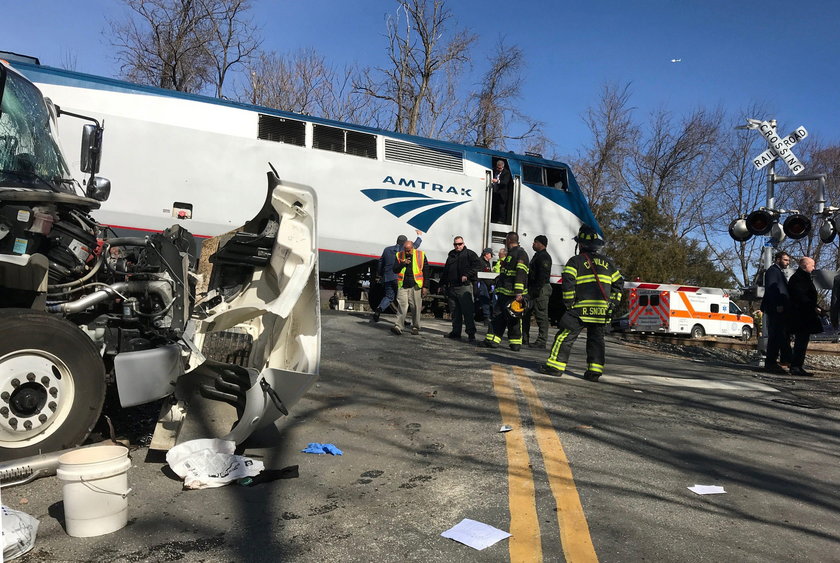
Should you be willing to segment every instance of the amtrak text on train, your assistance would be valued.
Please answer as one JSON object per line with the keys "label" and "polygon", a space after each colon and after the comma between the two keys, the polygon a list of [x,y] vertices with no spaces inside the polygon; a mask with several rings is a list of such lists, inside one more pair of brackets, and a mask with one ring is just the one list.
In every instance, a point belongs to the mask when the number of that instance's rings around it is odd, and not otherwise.
{"label": "amtrak text on train", "polygon": [[385,183],[418,189],[426,190],[428,185],[430,190],[443,193],[460,195],[466,197],[472,197],[471,188],[457,188],[453,186],[446,187],[442,184],[412,179],[400,178],[396,182],[392,176],[386,176],[382,182]]}

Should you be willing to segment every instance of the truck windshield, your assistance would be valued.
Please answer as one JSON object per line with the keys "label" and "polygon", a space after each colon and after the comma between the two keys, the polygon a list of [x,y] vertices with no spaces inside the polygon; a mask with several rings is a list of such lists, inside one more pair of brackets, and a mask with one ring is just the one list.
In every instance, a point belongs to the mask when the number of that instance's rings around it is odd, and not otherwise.
{"label": "truck windshield", "polygon": [[0,185],[75,193],[75,185],[58,144],[47,104],[38,89],[16,73],[3,69],[5,78],[0,105]]}

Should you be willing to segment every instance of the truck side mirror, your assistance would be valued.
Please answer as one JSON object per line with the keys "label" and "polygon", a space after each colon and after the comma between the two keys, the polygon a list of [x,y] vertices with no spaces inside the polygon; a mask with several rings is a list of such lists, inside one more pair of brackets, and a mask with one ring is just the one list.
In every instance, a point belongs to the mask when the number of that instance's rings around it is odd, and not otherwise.
{"label": "truck side mirror", "polygon": [[81,172],[94,174],[98,173],[100,165],[102,141],[102,127],[91,124],[85,124],[83,128],[81,146]]}
{"label": "truck side mirror", "polygon": [[110,194],[111,188],[110,180],[96,176],[88,184],[86,192],[86,196],[97,201],[103,202],[107,200]]}

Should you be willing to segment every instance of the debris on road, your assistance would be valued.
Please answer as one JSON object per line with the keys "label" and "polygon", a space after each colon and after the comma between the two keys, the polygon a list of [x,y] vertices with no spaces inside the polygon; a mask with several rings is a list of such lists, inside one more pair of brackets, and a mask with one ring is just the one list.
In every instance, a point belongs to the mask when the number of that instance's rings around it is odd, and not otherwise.
{"label": "debris on road", "polygon": [[509,533],[484,523],[469,519],[464,519],[453,527],[441,533],[441,536],[458,542],[478,550],[482,550],[493,545],[498,542],[512,536]]}
{"label": "debris on road", "polygon": [[0,509],[2,513],[0,520],[2,520],[2,560],[8,561],[16,558],[31,550],[34,546],[39,524],[39,520],[23,512],[11,509],[4,505]]}
{"label": "debris on road", "polygon": [[254,477],[245,477],[238,480],[238,484],[242,486],[246,486],[250,487],[255,485],[280,479],[284,479],[299,478],[299,469],[298,465],[293,465],[277,470],[264,470]]}
{"label": "debris on road", "polygon": [[699,495],[720,494],[726,494],[724,487],[711,485],[702,485],[696,484],[692,487],[686,487],[691,491]]}
{"label": "debris on road", "polygon": [[218,439],[198,439],[185,442],[174,447],[166,455],[167,462],[174,473],[184,480],[184,487],[188,489],[199,489],[219,487],[246,477],[254,477],[264,470],[264,462],[233,454],[236,446],[234,441]]}
{"label": "debris on road", "polygon": [[512,426],[508,425],[502,425],[500,429],[499,430],[500,433],[503,433],[511,431],[513,428]]}
{"label": "debris on road", "polygon": [[328,453],[332,455],[343,455],[343,452],[333,444],[325,443],[326,444],[318,443],[309,443],[305,449],[300,451],[304,453],[319,454],[324,454]]}

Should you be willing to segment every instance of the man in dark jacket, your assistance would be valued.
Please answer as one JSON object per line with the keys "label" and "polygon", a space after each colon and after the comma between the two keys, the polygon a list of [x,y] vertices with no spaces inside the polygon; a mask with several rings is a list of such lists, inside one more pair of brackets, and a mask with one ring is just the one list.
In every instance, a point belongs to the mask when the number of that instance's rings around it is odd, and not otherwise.
{"label": "man in dark jacket", "polygon": [[764,295],[759,309],[764,313],[761,329],[766,331],[767,337],[767,344],[765,370],[772,373],[786,374],[784,368],[776,361],[787,364],[791,362],[791,351],[789,337],[785,322],[785,314],[789,305],[789,297],[787,281],[783,270],[789,266],[790,258],[788,253],[781,251],[774,255],[774,264],[767,269],[764,275]]}
{"label": "man in dark jacket", "polygon": [[492,203],[491,222],[497,223],[508,224],[508,205],[513,185],[511,173],[505,166],[504,160],[497,160],[495,164],[495,168],[493,172],[491,181],[492,187]]}
{"label": "man in dark jacket", "polygon": [[527,253],[519,244],[519,235],[515,232],[508,232],[505,240],[507,254],[500,262],[500,273],[496,286],[495,292],[497,299],[494,309],[494,315],[484,341],[479,345],[490,348],[499,348],[503,333],[507,330],[510,349],[514,351],[520,351],[522,342],[522,316],[516,316],[508,309],[515,300],[519,309],[523,309],[528,290],[527,286],[529,267],[529,259]]}
{"label": "man in dark jacket", "polygon": [[461,336],[462,326],[466,324],[466,332],[470,342],[475,341],[474,297],[473,287],[477,279],[477,273],[481,266],[478,256],[471,250],[467,248],[461,236],[455,236],[453,243],[454,248],[448,253],[441,280],[446,289],[452,321],[452,331],[444,336],[448,338],[459,340]]}
{"label": "man in dark jacket", "polygon": [[830,319],[833,326],[836,330],[840,330],[840,271],[835,274],[832,289],[832,293],[830,311]]}
{"label": "man in dark jacket", "polygon": [[[374,311],[373,318],[373,322],[378,322],[381,313],[389,307],[392,302],[394,302],[397,294],[397,274],[394,273],[394,268],[396,261],[396,254],[402,250],[407,238],[404,234],[397,237],[396,244],[385,248],[378,263],[378,274],[384,286],[384,296]],[[413,248],[418,249],[422,241],[420,235],[422,231],[416,230],[417,237],[413,244]]]}
{"label": "man in dark jacket", "polygon": [[[532,348],[544,349],[547,342],[549,326],[548,306],[552,290],[550,280],[552,261],[551,257],[546,250],[548,242],[546,235],[539,235],[534,238],[532,248],[535,252],[530,262],[528,292],[532,307],[526,312],[523,323],[523,343],[528,344]],[[534,343],[529,343],[531,316],[535,317],[538,328],[538,335]]]}
{"label": "man in dark jacket", "polygon": [[621,298],[623,279],[620,273],[608,258],[599,253],[604,244],[603,238],[590,226],[583,224],[574,240],[579,244],[580,252],[567,261],[563,271],[562,294],[566,309],[561,321],[561,329],[557,334],[545,365],[541,366],[540,371],[550,375],[561,376],[566,368],[568,359],[575,341],[585,327],[587,331],[586,353],[587,359],[587,368],[583,376],[587,381],[597,381],[602,374],[605,363],[605,327],[610,322],[612,314]]}
{"label": "man in dark jacket", "polygon": [[817,305],[818,295],[812,278],[815,262],[811,257],[802,257],[799,262],[799,269],[793,274],[788,282],[789,302],[790,307],[786,316],[787,326],[790,333],[794,335],[794,343],[790,371],[790,375],[807,376],[813,375],[804,369],[804,362],[810,335],[822,331],[822,324],[820,318],[822,311]]}
{"label": "man in dark jacket", "polygon": [[[476,305],[479,309],[481,313],[481,320],[488,325],[491,317],[492,280],[486,279],[479,279],[476,284]],[[492,259],[494,254],[490,247],[484,249],[479,259],[480,263],[479,271],[489,273],[493,271]]]}

